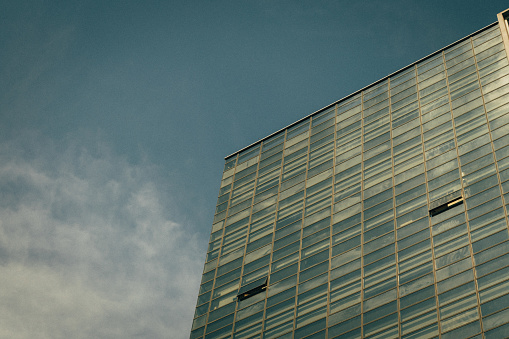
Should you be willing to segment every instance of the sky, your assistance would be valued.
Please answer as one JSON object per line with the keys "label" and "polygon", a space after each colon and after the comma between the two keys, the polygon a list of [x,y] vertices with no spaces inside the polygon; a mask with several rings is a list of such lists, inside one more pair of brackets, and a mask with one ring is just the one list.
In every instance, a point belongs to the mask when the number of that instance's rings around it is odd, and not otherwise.
{"label": "sky", "polygon": [[197,1],[4,0],[0,2],[0,287],[0,338],[188,338],[191,325],[224,162],[224,157],[351,93],[463,37],[496,21],[496,14],[507,8],[507,1],[439,0],[417,1],[400,0],[344,1],[229,0]]}

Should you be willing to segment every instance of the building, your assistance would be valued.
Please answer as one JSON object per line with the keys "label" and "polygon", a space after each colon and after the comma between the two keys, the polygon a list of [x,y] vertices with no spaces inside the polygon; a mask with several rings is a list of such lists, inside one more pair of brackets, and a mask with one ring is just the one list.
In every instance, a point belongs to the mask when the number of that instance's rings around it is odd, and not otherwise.
{"label": "building", "polygon": [[498,15],[499,21],[464,38],[226,158],[224,170],[191,334],[191,338],[427,338],[509,338],[509,237],[508,228],[509,172],[509,41],[505,12]]}

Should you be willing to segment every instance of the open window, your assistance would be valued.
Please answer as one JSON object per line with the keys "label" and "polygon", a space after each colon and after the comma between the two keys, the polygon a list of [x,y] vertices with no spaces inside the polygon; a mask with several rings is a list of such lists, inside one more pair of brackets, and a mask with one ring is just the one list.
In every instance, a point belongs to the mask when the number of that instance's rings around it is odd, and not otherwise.
{"label": "open window", "polygon": [[434,208],[429,210],[429,213],[430,217],[433,217],[444,212],[457,206],[463,204],[464,200],[463,197],[459,196],[446,202],[446,203],[440,205]]}
{"label": "open window", "polygon": [[265,278],[261,280],[258,280],[258,282],[241,287],[237,296],[237,300],[240,301],[247,299],[253,296],[263,292],[266,290],[268,278]]}

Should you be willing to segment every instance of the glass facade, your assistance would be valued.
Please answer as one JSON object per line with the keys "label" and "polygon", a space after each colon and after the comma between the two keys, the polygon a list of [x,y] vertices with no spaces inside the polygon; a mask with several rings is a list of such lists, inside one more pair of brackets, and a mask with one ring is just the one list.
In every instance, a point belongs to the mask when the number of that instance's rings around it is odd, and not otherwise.
{"label": "glass facade", "polygon": [[507,207],[509,200],[509,64],[499,25],[494,24],[354,94],[227,158],[225,166],[190,338],[501,338],[509,335],[509,241]]}

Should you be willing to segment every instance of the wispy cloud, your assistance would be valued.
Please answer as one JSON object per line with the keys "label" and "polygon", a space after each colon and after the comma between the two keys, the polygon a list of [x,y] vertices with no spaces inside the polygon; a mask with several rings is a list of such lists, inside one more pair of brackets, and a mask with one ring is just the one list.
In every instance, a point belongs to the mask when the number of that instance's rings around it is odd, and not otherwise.
{"label": "wispy cloud", "polygon": [[87,140],[74,140],[63,147],[36,135],[24,135],[18,139],[0,144],[0,277],[0,338],[121,338],[135,337],[158,338],[188,338],[202,263],[201,251],[197,249],[195,236],[173,218],[171,204],[162,179],[151,164],[132,165],[100,143]]}

